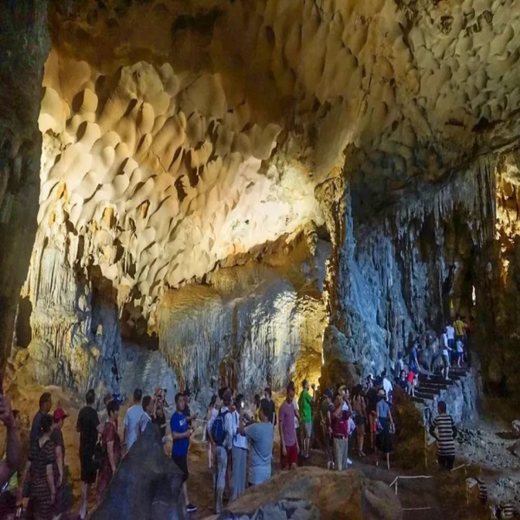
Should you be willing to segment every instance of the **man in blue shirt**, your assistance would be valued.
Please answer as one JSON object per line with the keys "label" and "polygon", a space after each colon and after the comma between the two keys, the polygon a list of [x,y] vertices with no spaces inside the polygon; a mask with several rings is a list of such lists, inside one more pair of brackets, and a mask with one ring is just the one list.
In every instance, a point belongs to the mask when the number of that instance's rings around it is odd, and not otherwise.
{"label": "man in blue shirt", "polygon": [[187,487],[187,480],[189,475],[187,463],[187,457],[189,446],[189,439],[195,430],[188,426],[188,421],[184,413],[185,407],[184,397],[182,393],[177,393],[175,397],[176,409],[175,413],[172,415],[170,424],[173,438],[172,459],[184,474],[183,492],[185,500],[187,512],[195,512],[198,508],[189,502]]}

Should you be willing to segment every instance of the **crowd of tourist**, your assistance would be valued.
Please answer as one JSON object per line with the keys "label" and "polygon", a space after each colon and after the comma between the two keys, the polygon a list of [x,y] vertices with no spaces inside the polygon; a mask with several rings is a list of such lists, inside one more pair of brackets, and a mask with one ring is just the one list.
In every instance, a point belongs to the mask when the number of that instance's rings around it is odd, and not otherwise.
{"label": "crowd of tourist", "polygon": [[[237,500],[249,486],[259,485],[271,477],[275,433],[279,433],[281,470],[294,470],[320,450],[324,453],[328,469],[342,471],[353,465],[353,453],[363,460],[369,452],[375,466],[383,460],[389,470],[395,424],[392,405],[395,385],[413,397],[420,369],[417,344],[413,344],[407,360],[401,352],[398,356],[393,379],[384,370],[377,378],[370,373],[361,385],[319,389],[304,379],[299,395],[293,381],[287,385],[284,398],[277,410],[270,387],[264,389],[263,396],[254,395],[249,409],[245,396],[230,388],[222,387],[211,399],[203,420],[190,410],[191,393],[188,389],[175,395],[174,402],[175,409],[169,418],[172,442],[171,457],[183,475],[183,495],[188,513],[198,509],[189,499],[188,488],[189,470],[188,453],[196,422],[202,425],[203,437],[208,447],[208,467],[213,473],[214,511],[220,514],[226,502]],[[52,412],[52,395],[46,391],[40,397],[39,408],[32,422],[29,441],[29,454],[26,466],[20,471],[20,443],[17,433],[19,412],[10,408],[9,401],[0,394],[0,420],[7,428],[5,458],[0,463],[0,484],[6,484],[0,497],[0,517],[10,519],[19,513],[23,496],[28,498],[28,518],[47,520],[59,518],[64,509],[63,491],[66,483],[65,448],[62,429],[68,415],[60,406]],[[140,388],[134,391],[131,405],[124,415],[120,437],[120,400],[112,393],[102,398],[102,410],[96,410],[96,395],[92,389],[86,393],[84,406],[77,417],[76,429],[79,434],[79,457],[81,469],[81,499],[78,520],[86,519],[91,488],[96,484],[96,503],[100,502],[122,459],[151,424],[155,424],[162,440],[166,444],[169,406],[164,389],[157,387],[153,395],[144,395]],[[428,431],[437,441],[439,466],[450,470],[454,466],[456,427],[444,401],[439,401],[437,415]],[[458,317],[453,325],[447,325],[441,337],[444,376],[448,377],[449,364],[465,361],[466,327]],[[314,465],[323,459],[317,456]]]}

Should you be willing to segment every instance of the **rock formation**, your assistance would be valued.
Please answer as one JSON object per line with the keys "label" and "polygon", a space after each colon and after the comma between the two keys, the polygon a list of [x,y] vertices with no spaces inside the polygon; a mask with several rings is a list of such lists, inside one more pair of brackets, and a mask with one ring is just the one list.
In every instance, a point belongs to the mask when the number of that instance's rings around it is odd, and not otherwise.
{"label": "rock formation", "polygon": [[[332,472],[316,468],[301,468],[297,471],[277,475],[261,486],[254,486],[229,507],[229,511],[219,516],[216,520],[239,520],[267,518],[301,518],[307,520],[334,518],[332,519],[359,520],[369,518],[373,520],[401,520],[403,514],[400,502],[388,485],[382,482],[368,480],[359,471]],[[255,516],[255,511],[260,508],[270,511],[273,516]],[[292,510],[300,510],[300,516],[293,517],[282,512]],[[275,504],[266,505],[267,501]]]}
{"label": "rock formation", "polygon": [[[2,77],[13,78],[1,96],[9,100],[22,82],[23,112],[2,103],[1,140],[7,131],[19,139],[6,151],[8,190],[0,190],[0,230],[10,230],[0,256],[2,320],[0,342],[4,358],[10,348],[16,310],[13,304],[30,257],[30,266],[18,308],[15,366],[42,383],[57,383],[79,389],[110,384],[115,366],[129,389],[140,377],[147,390],[159,381],[170,389],[186,385],[205,395],[222,380],[251,392],[267,383],[280,390],[291,378],[319,378],[322,362],[324,382],[351,381],[389,367],[413,337],[441,328],[450,315],[461,313],[478,323],[476,339],[489,347],[482,357],[484,375],[491,388],[510,389],[518,379],[518,217],[518,143],[520,8],[513,0],[469,0],[457,6],[446,2],[293,0],[179,2],[103,0],[96,3],[49,0],[48,22],[41,7],[24,10],[13,2],[4,3],[14,51],[0,66]],[[36,190],[31,187],[38,164],[39,137],[24,145],[21,136],[39,135],[35,123],[40,84],[43,88],[38,125],[42,138],[38,227],[31,256]],[[16,23],[29,24],[24,57],[16,36]],[[16,180],[27,170],[27,185]],[[52,44],[47,54],[47,30]]]}
{"label": "rock formation", "polygon": [[93,520],[111,520],[115,518],[125,518],[135,520],[183,520],[185,516],[185,508],[181,492],[183,477],[182,472],[164,452],[158,427],[151,425],[145,431],[122,461],[116,474],[110,483],[100,504],[89,518]]}

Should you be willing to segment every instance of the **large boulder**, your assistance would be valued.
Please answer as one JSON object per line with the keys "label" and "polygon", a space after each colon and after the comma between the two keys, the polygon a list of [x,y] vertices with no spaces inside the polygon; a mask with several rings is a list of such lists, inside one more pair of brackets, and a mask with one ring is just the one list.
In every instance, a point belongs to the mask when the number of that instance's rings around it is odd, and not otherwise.
{"label": "large boulder", "polygon": [[[331,472],[317,467],[309,467],[279,474],[262,485],[249,488],[245,494],[230,506],[229,511],[213,518],[219,520],[269,518],[284,519],[293,518],[293,512],[295,508],[301,509],[304,520],[318,518],[325,520],[402,520],[401,504],[389,486],[379,481],[373,481],[367,478],[359,471]],[[268,504],[270,509],[277,512],[278,516],[256,516],[260,507],[265,509]],[[288,507],[287,501],[294,501],[294,506]],[[314,508],[318,509],[319,517],[317,517]],[[284,509],[289,512],[283,516]],[[307,502],[307,507],[301,504]]]}
{"label": "large boulder", "polygon": [[169,457],[165,454],[157,425],[150,425],[145,432],[132,447],[129,453],[124,457],[114,478],[107,488],[102,502],[92,515],[89,520],[112,520],[117,519],[140,520],[183,520],[185,516],[185,509],[181,492],[183,477],[182,472]]}

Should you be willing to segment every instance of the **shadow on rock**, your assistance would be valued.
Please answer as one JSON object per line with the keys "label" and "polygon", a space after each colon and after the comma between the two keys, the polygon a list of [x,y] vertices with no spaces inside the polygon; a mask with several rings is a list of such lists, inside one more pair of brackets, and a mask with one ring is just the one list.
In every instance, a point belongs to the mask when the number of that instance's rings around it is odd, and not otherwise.
{"label": "shadow on rock", "polygon": [[89,518],[93,520],[182,520],[186,518],[183,499],[181,493],[183,476],[181,471],[169,457],[165,454],[157,426],[150,425],[122,461],[99,506]]}

